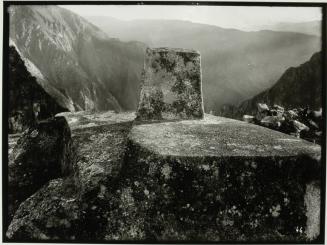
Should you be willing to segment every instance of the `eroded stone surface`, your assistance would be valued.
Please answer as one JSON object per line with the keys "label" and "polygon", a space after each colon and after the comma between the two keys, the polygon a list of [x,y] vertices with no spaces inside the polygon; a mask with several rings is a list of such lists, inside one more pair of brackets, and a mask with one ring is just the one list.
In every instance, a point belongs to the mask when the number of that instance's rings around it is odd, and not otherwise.
{"label": "eroded stone surface", "polygon": [[206,157],[209,156],[225,157],[234,156],[250,157],[271,156],[295,156],[303,154],[311,155],[313,158],[320,157],[321,149],[319,145],[262,127],[231,119],[206,115],[203,120],[188,120],[176,122],[165,122],[153,124],[146,124],[134,126],[130,134],[130,139],[143,147],[161,155]]}
{"label": "eroded stone surface", "polygon": [[138,125],[132,126],[133,113],[120,114],[110,113],[99,113],[94,115],[86,112],[64,114],[71,127],[73,140],[77,147],[73,176],[52,181],[37,192],[20,206],[7,233],[14,241],[33,239],[42,240],[51,240],[60,239],[82,241],[192,241],[207,242],[211,241],[228,242],[244,241],[249,242],[302,242],[315,240],[319,236],[320,196],[320,147],[312,143],[265,128],[229,119],[207,116],[202,120],[189,120]]}
{"label": "eroded stone surface", "polygon": [[195,119],[203,118],[203,108],[202,89],[200,55],[198,52],[190,50],[165,48],[159,48],[153,49],[147,48],[143,76],[143,80],[141,83],[141,89],[140,100],[137,113],[137,120],[144,121],[153,120]]}
{"label": "eroded stone surface", "polygon": [[[321,168],[320,163],[321,147],[315,144],[268,129],[225,118],[206,116],[204,120],[159,123],[134,126],[130,134],[129,155],[124,168],[126,181],[121,191],[128,189],[131,197],[133,219],[125,219],[125,229],[135,231],[129,239],[142,239],[141,233],[158,240],[241,241],[262,241],[267,242],[280,241],[289,241],[298,242],[316,239],[319,234],[319,196],[320,186],[319,181]],[[111,231],[109,239],[122,239],[121,234]],[[314,180],[316,184],[313,190],[310,185]]]}

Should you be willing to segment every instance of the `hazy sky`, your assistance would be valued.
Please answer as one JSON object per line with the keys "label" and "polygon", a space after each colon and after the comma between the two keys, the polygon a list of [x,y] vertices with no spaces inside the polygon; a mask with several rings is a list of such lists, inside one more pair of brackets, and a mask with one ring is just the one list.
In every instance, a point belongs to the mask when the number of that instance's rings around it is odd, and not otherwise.
{"label": "hazy sky", "polygon": [[247,30],[256,30],[258,26],[261,26],[273,24],[280,22],[302,22],[322,19],[321,9],[316,7],[256,7],[234,6],[169,6],[165,5],[159,6],[153,6],[145,5],[141,6],[137,5],[67,5],[62,6],[82,16],[108,16],[123,20],[144,19],[169,19],[188,20],[194,22],[209,24],[229,28],[233,28]]}

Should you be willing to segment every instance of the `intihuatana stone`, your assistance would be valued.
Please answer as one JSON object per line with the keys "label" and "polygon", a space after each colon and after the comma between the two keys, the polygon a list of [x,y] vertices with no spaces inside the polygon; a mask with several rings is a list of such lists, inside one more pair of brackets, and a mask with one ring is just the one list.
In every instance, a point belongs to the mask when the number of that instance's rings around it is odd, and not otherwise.
{"label": "intihuatana stone", "polygon": [[161,48],[152,49],[148,48],[146,53],[143,76],[143,80],[141,84],[141,89],[140,100],[137,113],[137,120],[141,121],[156,120],[194,119],[202,119],[204,111],[203,107],[200,54],[197,51],[181,49]]}

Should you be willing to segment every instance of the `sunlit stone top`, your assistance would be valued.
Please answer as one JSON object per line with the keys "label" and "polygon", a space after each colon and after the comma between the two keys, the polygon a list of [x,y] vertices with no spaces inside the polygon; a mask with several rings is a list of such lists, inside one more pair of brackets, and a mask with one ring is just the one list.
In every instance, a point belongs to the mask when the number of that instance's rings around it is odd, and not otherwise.
{"label": "sunlit stone top", "polygon": [[143,75],[141,86],[140,100],[137,113],[137,120],[142,121],[188,119],[199,119],[203,118],[204,112],[203,108],[202,87],[201,64],[200,53],[196,51],[192,50],[168,48],[158,48],[152,49],[148,48],[146,52]]}

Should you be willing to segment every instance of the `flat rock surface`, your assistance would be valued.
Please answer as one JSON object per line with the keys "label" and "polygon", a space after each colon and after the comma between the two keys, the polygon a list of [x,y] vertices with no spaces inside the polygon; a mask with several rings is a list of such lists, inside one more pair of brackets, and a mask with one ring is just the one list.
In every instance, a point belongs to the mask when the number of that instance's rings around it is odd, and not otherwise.
{"label": "flat rock surface", "polygon": [[66,119],[72,131],[76,130],[77,129],[90,128],[98,126],[118,123],[129,122],[134,120],[135,118],[135,112],[129,112],[117,113],[113,111],[101,112],[80,111],[78,112],[65,112],[57,114],[56,116],[64,116]]}
{"label": "flat rock surface", "polygon": [[203,120],[188,120],[176,122],[167,122],[137,125],[131,130],[130,139],[134,142],[160,155],[177,156],[242,156],[246,157],[259,156],[293,156],[307,154],[313,157],[319,157],[321,153],[321,148],[319,145],[275,131],[262,127],[231,119],[206,115]]}

